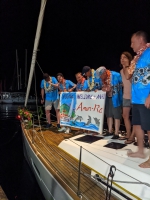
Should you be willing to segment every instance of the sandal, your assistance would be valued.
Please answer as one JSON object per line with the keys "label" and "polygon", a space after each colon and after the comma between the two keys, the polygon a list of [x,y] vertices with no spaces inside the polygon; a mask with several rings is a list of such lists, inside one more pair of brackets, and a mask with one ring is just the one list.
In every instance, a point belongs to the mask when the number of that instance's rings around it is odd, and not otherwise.
{"label": "sandal", "polygon": [[85,132],[82,130],[78,130],[78,131],[74,133],[76,134],[83,134]]}
{"label": "sandal", "polygon": [[108,136],[112,136],[114,134],[112,133],[111,133],[107,131],[108,132],[104,132],[106,133],[102,135],[105,137]]}
{"label": "sandal", "polygon": [[119,140],[127,140],[130,139],[125,136],[121,137],[120,136]]}
{"label": "sandal", "polygon": [[125,144],[131,144],[135,142],[135,140],[133,139],[127,139],[125,142]]}

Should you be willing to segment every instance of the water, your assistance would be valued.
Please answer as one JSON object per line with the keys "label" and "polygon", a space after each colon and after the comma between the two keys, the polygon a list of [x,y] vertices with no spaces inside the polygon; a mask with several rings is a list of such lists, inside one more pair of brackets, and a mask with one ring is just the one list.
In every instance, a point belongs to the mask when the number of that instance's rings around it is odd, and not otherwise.
{"label": "water", "polygon": [[[23,152],[22,137],[21,132],[20,123],[16,118],[18,105],[4,105],[0,104],[0,184],[2,187],[9,200],[13,200],[17,199],[24,200],[44,200],[44,198],[38,185],[33,174],[28,165],[24,157]],[[34,109],[34,107],[31,108]]]}

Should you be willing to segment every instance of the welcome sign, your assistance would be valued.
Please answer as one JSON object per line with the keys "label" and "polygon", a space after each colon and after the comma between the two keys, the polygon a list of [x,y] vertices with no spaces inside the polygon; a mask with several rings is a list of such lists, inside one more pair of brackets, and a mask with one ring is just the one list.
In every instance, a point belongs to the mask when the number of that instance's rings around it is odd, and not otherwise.
{"label": "welcome sign", "polygon": [[68,126],[77,128],[82,129],[89,130],[100,133],[101,135],[103,132],[103,125],[104,117],[105,103],[106,93],[102,91],[99,91],[95,92],[65,92],[61,93],[60,98],[60,124],[64,126]]}

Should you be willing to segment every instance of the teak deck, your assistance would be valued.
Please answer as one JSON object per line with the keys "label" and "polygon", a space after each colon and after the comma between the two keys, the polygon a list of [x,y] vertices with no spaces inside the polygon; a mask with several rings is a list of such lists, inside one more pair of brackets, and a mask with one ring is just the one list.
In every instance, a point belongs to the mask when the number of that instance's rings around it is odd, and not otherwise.
{"label": "teak deck", "polygon": [[[33,149],[37,155],[40,155],[40,159],[45,162],[44,163],[50,172],[52,172],[51,169],[53,169],[53,175],[55,178],[54,174],[55,174],[60,177],[62,184],[61,184],[67,191],[67,186],[73,190],[77,198],[75,199],[79,199],[76,193],[77,193],[78,179],[78,171],[79,161],[78,161],[73,157],[65,152],[57,146],[62,140],[67,139],[76,134],[72,133],[68,134],[62,133],[58,133],[56,129],[54,127],[50,130],[42,130],[42,133],[39,128],[36,128],[34,133],[32,129],[28,130],[25,131],[26,134],[25,134],[32,147],[33,145]],[[91,171],[88,167],[83,164],[81,166],[80,188],[80,190],[82,194],[82,199],[97,200],[105,200],[106,198],[105,193],[105,189],[103,189],[99,186],[93,181],[84,175],[83,174],[89,175],[90,178]],[[116,200],[119,199],[115,197],[111,195],[111,200]],[[65,188],[63,184],[64,183],[67,185]]]}

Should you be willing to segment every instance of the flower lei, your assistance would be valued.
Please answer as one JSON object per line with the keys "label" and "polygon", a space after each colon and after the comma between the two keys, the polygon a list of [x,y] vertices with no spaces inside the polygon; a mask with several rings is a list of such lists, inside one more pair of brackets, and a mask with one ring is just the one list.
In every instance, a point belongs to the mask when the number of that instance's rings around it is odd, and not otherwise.
{"label": "flower lei", "polygon": [[[44,87],[45,91],[49,92],[49,90],[50,92],[53,88],[51,84],[48,85],[50,86],[46,87],[46,81],[44,79]],[[50,80],[50,84],[51,82],[52,84],[52,78],[50,77],[49,76]]]}
{"label": "flower lei", "polygon": [[[66,81],[65,79],[63,83],[62,83],[59,83],[59,90],[64,92],[68,91],[66,89]],[[61,89],[60,85],[61,84],[62,88]]]}
{"label": "flower lei", "polygon": [[[102,87],[107,87],[108,85],[111,89],[111,81],[112,75],[110,71],[108,70],[106,70],[107,77],[106,80],[102,81]],[[107,95],[108,97],[112,97],[112,91],[113,93],[112,89],[109,91],[107,91]]]}
{"label": "flower lei", "polygon": [[138,51],[136,56],[134,56],[133,60],[132,60],[130,65],[128,69],[128,73],[131,75],[132,75],[135,69],[136,65],[137,62],[140,57],[145,50],[150,47],[150,43],[148,43],[144,46]]}
{"label": "flower lei", "polygon": [[111,86],[111,72],[108,70],[106,70],[107,77],[106,80],[103,81],[102,79],[102,82],[103,86]]}
{"label": "flower lei", "polygon": [[84,87],[85,78],[83,76],[82,81],[81,83],[77,83],[77,88],[76,86],[77,89],[82,91],[83,85]]}
{"label": "flower lei", "polygon": [[89,77],[87,78],[88,80],[88,86],[91,91],[93,89],[95,85],[94,80],[95,78],[94,73],[94,69],[91,70],[92,75],[91,79],[92,77],[92,79],[91,83]]}

